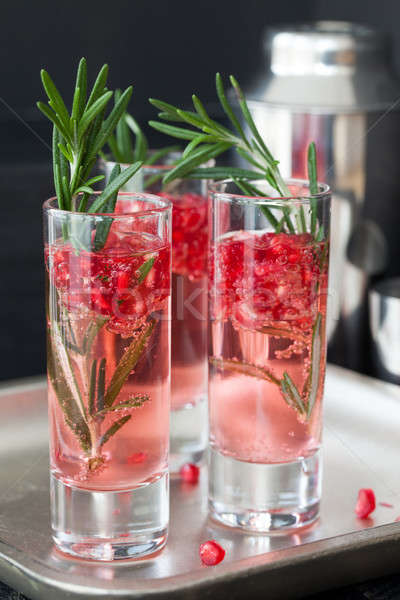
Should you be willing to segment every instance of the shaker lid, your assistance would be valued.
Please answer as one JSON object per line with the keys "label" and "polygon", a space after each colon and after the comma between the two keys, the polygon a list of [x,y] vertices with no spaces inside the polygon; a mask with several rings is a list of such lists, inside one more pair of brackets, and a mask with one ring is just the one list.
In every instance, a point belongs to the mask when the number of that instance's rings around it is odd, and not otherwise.
{"label": "shaker lid", "polygon": [[302,110],[329,113],[363,111],[377,111],[400,107],[400,83],[392,72],[390,46],[387,36],[368,26],[348,22],[334,21],[318,21],[308,23],[271,27],[266,30],[263,42],[265,60],[265,70],[258,74],[258,78],[246,91],[246,96],[249,101],[261,102],[288,108],[294,111]]}

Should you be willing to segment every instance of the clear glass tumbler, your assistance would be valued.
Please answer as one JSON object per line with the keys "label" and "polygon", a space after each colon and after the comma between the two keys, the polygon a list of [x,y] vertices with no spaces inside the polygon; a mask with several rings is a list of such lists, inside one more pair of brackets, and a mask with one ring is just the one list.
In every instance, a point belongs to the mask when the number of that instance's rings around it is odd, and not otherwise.
{"label": "clear glass tumbler", "polygon": [[114,214],[90,214],[58,210],[56,198],[44,203],[44,230],[47,295],[46,305],[47,319],[52,529],[56,545],[64,552],[80,557],[102,560],[134,558],[154,552],[165,545],[169,520],[168,470],[170,384],[170,302],[171,208],[170,203],[153,195],[119,193]]}
{"label": "clear glass tumbler", "polygon": [[[209,402],[210,446],[209,503],[212,517],[228,525],[256,531],[271,531],[297,527],[311,522],[318,516],[321,490],[321,456],[322,402],[326,361],[326,312],[329,248],[330,192],[328,186],[320,185],[320,194],[312,196],[305,181],[290,180],[287,185],[292,196],[288,198],[245,197],[233,182],[222,182],[211,186],[210,221],[211,234],[210,263],[210,309]],[[267,188],[258,181],[254,184],[262,190]]]}
{"label": "clear glass tumbler", "polygon": [[[173,206],[172,229],[172,300],[171,323],[172,338],[171,383],[170,460],[170,472],[175,474],[184,463],[201,463],[207,442],[207,300],[208,291],[207,262],[208,238],[208,209],[207,182],[200,180],[182,179],[176,180],[166,185],[162,185],[162,177],[180,155],[179,153],[168,153],[159,164],[145,166],[126,184],[125,189],[131,191],[139,189],[167,198]],[[109,161],[101,163],[101,170],[109,175],[115,163]]]}

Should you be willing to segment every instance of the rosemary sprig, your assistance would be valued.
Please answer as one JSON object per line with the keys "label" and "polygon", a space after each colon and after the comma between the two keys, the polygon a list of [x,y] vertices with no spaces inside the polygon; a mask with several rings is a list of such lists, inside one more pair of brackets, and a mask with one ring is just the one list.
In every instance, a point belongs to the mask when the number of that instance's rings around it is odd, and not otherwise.
{"label": "rosemary sprig", "polygon": [[[230,75],[230,82],[236,95],[243,119],[247,125],[248,134],[243,128],[226,95],[221,75],[216,73],[216,91],[221,106],[230,122],[231,130],[211,118],[197,96],[192,96],[194,111],[186,111],[160,100],[149,98],[150,103],[159,110],[159,118],[168,123],[150,120],[149,124],[156,130],[176,138],[188,140],[188,144],[176,166],[165,175],[163,181],[167,183],[178,177],[202,178],[218,180],[232,178],[245,195],[265,197],[265,193],[255,189],[251,182],[257,179],[266,180],[282,199],[291,196],[279,169],[279,162],[273,156],[258,130],[249,110],[243,93],[236,79]],[[240,169],[233,167],[200,168],[202,163],[221,154],[231,148],[235,149],[239,156],[245,160],[253,170]],[[277,207],[285,212],[283,220],[276,218],[265,204],[261,209],[276,231],[296,232],[292,220],[290,207]],[[302,206],[295,216],[297,228],[301,233],[306,230],[306,220]],[[316,155],[312,151],[309,157],[313,167],[313,173],[316,177]],[[314,178],[310,183],[313,187],[312,194],[318,193],[318,185]],[[316,215],[316,201],[311,206],[311,212]]]}
{"label": "rosemary sprig", "polygon": [[[85,58],[81,58],[78,68],[71,112],[67,109],[66,104],[51,77],[45,70],[40,71],[44,89],[48,97],[48,104],[37,102],[38,109],[53,123],[53,166],[54,182],[59,208],[68,211],[86,212],[89,198],[94,192],[93,185],[103,179],[105,176],[91,176],[91,172],[100,152],[114,131],[124,114],[132,93],[132,86],[119,95],[111,112],[106,116],[106,109],[113,95],[106,87],[109,66],[103,65],[99,72],[89,96],[87,92],[87,66]],[[115,177],[91,206],[90,212],[103,212],[115,194],[140,168],[141,162],[137,161]],[[87,242],[81,240],[79,229],[70,236],[77,249],[87,248]],[[97,250],[104,244],[108,231],[97,238]],[[64,238],[69,233],[64,231]]]}
{"label": "rosemary sprig", "polygon": [[146,323],[138,337],[133,340],[128,348],[125,352],[115,370],[107,389],[104,400],[104,406],[108,408],[112,406],[129,374],[135,367],[140,358],[148,340],[150,337],[156,324],[156,320],[152,319],[147,323]]}
{"label": "rosemary sprig", "polygon": [[142,283],[149,273],[153,266],[155,261],[155,257],[152,257],[147,260],[138,268],[139,276],[137,282],[138,284]]}
{"label": "rosemary sprig", "polygon": [[[317,397],[320,378],[320,359],[322,347],[322,327],[323,323],[322,314],[318,313],[313,326],[311,344],[310,368],[302,391],[300,392],[292,379],[288,373],[284,372],[283,377],[280,379],[267,369],[250,363],[231,359],[224,359],[216,357],[210,357],[209,361],[211,365],[220,370],[236,373],[265,380],[275,385],[279,388],[283,398],[290,408],[294,409],[303,418],[307,421],[311,418],[312,413]],[[274,328],[266,332],[274,337],[281,336],[285,338],[289,337],[286,330],[278,328]]]}

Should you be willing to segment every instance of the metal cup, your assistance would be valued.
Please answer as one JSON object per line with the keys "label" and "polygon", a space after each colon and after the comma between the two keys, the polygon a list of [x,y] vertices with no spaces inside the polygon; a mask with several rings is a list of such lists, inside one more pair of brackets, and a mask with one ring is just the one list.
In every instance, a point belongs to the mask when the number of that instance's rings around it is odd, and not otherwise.
{"label": "metal cup", "polygon": [[379,377],[393,383],[400,384],[400,277],[383,280],[376,285],[370,290],[369,297],[370,319],[370,326],[372,341],[372,350],[375,372]]}

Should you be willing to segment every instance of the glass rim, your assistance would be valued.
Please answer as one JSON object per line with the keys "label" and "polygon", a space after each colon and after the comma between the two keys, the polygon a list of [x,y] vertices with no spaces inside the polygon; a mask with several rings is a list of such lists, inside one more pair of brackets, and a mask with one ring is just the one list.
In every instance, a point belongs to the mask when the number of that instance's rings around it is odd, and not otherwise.
{"label": "glass rim", "polygon": [[[317,194],[311,194],[300,196],[293,195],[287,196],[253,196],[242,193],[234,193],[222,191],[218,188],[224,184],[236,183],[231,177],[220,181],[213,181],[209,185],[209,189],[212,194],[219,197],[223,196],[231,202],[250,203],[254,205],[260,205],[269,202],[273,202],[278,205],[282,202],[295,201],[298,203],[309,204],[311,199],[322,200],[327,200],[331,195],[331,188],[326,184],[321,182],[317,182],[320,190]],[[284,181],[289,185],[297,185],[303,187],[309,188],[309,181],[304,179],[296,178],[289,178]],[[255,185],[268,181],[259,179],[249,181]]]}
{"label": "glass rim", "polygon": [[[60,215],[76,215],[82,217],[100,217],[125,218],[140,217],[153,215],[167,213],[172,211],[172,204],[168,199],[153,194],[142,192],[119,191],[117,197],[126,196],[143,201],[147,201],[159,204],[160,206],[156,206],[146,209],[137,211],[122,213],[111,213],[99,212],[93,213],[65,210],[51,204],[54,202],[58,202],[57,196],[52,196],[43,203],[43,210],[55,213],[60,213]],[[101,191],[95,191],[92,195],[97,196],[101,194]],[[79,196],[83,194],[80,192]]]}

